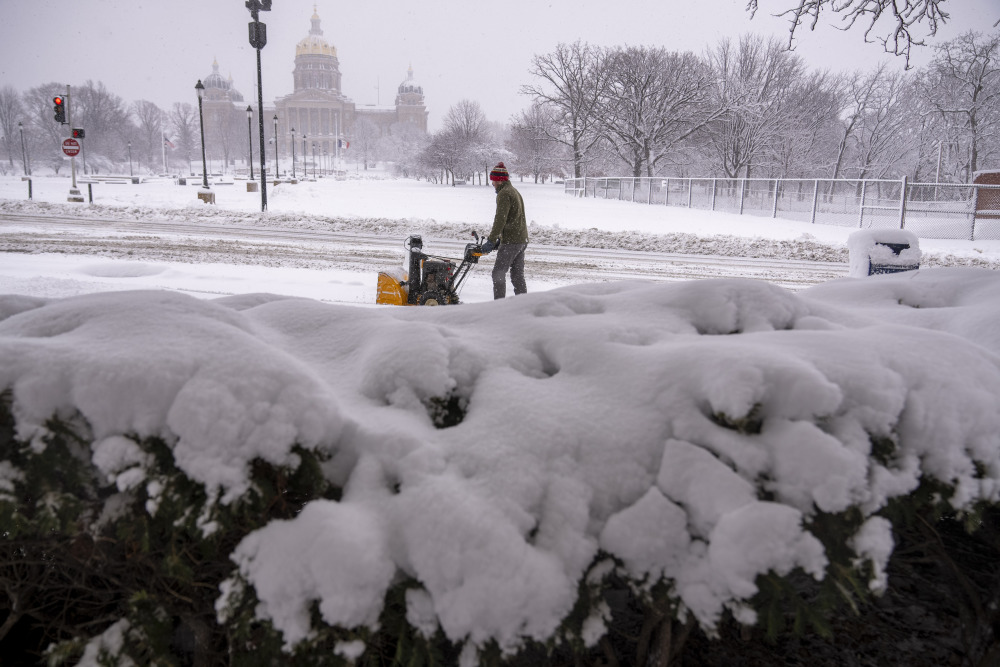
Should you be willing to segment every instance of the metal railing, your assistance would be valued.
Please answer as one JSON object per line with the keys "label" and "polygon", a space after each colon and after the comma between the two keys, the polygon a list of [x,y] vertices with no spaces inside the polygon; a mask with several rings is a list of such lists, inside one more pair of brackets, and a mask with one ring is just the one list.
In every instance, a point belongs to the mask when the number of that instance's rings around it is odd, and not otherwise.
{"label": "metal railing", "polygon": [[847,179],[750,179],[651,177],[588,177],[565,180],[564,191],[573,196],[623,200],[648,205],[685,207],[803,221],[812,223],[864,228],[906,228],[923,238],[1000,239],[1000,185],[909,183],[906,178],[899,180]]}

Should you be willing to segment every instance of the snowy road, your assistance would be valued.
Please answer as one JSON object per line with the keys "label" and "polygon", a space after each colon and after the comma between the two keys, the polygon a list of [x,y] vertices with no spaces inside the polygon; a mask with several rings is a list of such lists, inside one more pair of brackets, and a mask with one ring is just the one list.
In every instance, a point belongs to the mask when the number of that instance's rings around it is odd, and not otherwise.
{"label": "snowy road", "polygon": [[[257,264],[270,267],[335,268],[371,276],[385,266],[399,263],[403,239],[368,233],[345,233],[290,227],[284,228],[167,220],[139,221],[2,214],[0,218],[0,251],[20,253],[44,252],[103,256],[145,261],[169,261],[190,263]],[[532,244],[527,260],[527,270],[530,276],[551,283],[566,283],[637,279],[668,281],[714,278],[749,278],[765,280],[794,290],[848,275],[847,263],[777,258],[758,258],[572,247]],[[424,236],[425,252],[451,257],[461,257],[464,241]]]}

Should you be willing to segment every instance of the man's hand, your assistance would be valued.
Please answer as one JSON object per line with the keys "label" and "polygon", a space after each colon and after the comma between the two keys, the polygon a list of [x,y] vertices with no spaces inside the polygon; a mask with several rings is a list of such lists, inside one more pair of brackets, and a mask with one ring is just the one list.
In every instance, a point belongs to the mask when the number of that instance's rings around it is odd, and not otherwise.
{"label": "man's hand", "polygon": [[483,254],[488,254],[495,248],[495,244],[491,241],[488,238],[481,246]]}

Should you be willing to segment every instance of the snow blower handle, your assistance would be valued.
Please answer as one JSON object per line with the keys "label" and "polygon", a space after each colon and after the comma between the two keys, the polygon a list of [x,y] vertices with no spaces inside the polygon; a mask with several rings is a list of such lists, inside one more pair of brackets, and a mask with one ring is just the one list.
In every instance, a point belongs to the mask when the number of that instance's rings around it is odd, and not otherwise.
{"label": "snow blower handle", "polygon": [[480,237],[477,231],[473,230],[471,233],[475,240],[475,243],[466,245],[464,260],[465,263],[478,263],[479,258],[485,253],[482,247],[482,244],[486,237]]}

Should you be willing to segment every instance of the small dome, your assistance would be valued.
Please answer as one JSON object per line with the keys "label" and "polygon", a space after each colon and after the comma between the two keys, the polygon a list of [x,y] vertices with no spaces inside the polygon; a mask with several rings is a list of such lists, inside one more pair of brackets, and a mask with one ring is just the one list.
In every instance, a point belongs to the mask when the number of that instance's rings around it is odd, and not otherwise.
{"label": "small dome", "polygon": [[204,78],[203,83],[206,89],[213,88],[225,90],[229,90],[231,87],[231,81],[226,80],[219,72],[219,65],[216,59],[213,63],[213,70],[211,74]]}
{"label": "small dome", "polygon": [[227,79],[220,74],[217,59],[213,63],[213,72],[202,80],[209,99],[217,100],[222,99],[228,99],[234,102],[242,102],[244,98],[233,86],[232,75]]}
{"label": "small dome", "polygon": [[413,93],[421,95],[423,94],[422,86],[413,78],[412,64],[408,69],[407,79],[400,84],[398,88],[398,94]]}

